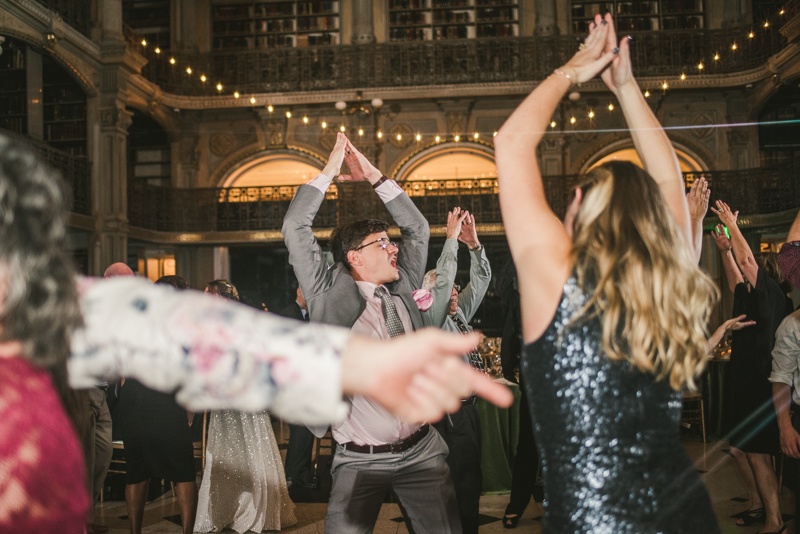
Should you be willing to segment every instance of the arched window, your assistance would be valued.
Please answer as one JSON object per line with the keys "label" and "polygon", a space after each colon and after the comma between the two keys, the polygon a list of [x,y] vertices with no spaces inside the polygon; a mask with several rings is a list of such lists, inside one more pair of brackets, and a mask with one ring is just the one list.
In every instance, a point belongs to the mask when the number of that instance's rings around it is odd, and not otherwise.
{"label": "arched window", "polygon": [[223,187],[253,187],[276,186],[294,186],[306,183],[320,173],[321,165],[312,163],[307,159],[287,154],[270,154],[253,159],[245,163],[233,171],[224,182]]}
{"label": "arched window", "polygon": [[[643,168],[643,166],[638,154],[634,148],[624,148],[606,155],[595,161],[587,168],[587,172],[592,169],[604,163],[611,161],[629,161]],[[676,148],[676,152],[682,172],[702,172],[704,169],[696,159],[681,149]]]}
{"label": "arched window", "polygon": [[493,156],[481,148],[455,143],[450,143],[439,147],[432,151],[427,151],[411,159],[398,174],[398,181],[455,180],[490,179],[496,179],[497,173]]}

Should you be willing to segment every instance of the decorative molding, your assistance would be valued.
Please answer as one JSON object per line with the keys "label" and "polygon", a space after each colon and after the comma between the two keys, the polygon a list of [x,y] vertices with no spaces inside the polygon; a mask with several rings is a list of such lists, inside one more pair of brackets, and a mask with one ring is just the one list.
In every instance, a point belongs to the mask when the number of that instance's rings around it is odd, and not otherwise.
{"label": "decorative molding", "polygon": [[127,133],[127,129],[131,126],[133,113],[121,107],[117,107],[113,108],[100,110],[100,124],[102,128],[116,128]]}
{"label": "decorative molding", "polygon": [[236,146],[236,140],[233,134],[229,132],[220,132],[215,134],[210,138],[209,145],[210,150],[216,157],[223,157],[229,154]]}
{"label": "decorative molding", "polygon": [[[399,149],[403,149],[406,148],[414,142],[414,134],[412,129],[407,123],[396,123],[390,128],[389,133],[388,140],[391,145]],[[398,135],[401,137],[398,139]]]}
{"label": "decorative molding", "polygon": [[716,123],[713,118],[706,113],[700,113],[691,120],[690,125],[696,127],[690,131],[697,139],[706,139],[714,133],[714,128],[710,127]]}

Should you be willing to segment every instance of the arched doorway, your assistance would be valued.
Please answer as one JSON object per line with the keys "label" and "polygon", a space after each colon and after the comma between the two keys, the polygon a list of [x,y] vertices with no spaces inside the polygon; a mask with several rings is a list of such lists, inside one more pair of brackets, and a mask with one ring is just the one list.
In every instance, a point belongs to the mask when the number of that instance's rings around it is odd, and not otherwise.
{"label": "arched doorway", "polygon": [[[634,163],[638,166],[643,167],[641,160],[635,148],[631,147],[619,149],[598,158],[590,160],[591,163],[586,167],[586,172],[604,163],[611,161],[626,161]],[[676,152],[682,172],[703,172],[704,167],[697,158],[680,148],[676,147]]]}
{"label": "arched doorway", "polygon": [[422,151],[412,157],[398,169],[396,174],[398,182],[411,181],[496,179],[497,173],[493,154],[487,146],[471,143],[459,143],[451,142],[441,144]]}
{"label": "arched doorway", "polygon": [[321,172],[322,164],[305,156],[283,153],[277,154],[262,154],[245,162],[230,173],[224,180],[222,187],[249,187],[280,186],[296,186],[306,183]]}

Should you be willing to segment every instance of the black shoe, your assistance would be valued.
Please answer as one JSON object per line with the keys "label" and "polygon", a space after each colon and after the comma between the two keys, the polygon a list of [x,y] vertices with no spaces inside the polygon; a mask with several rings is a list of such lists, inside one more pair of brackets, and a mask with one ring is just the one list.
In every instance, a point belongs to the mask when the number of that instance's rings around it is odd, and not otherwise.
{"label": "black shoe", "polygon": [[513,517],[506,515],[503,518],[503,525],[505,529],[512,529],[517,527],[519,522],[522,516],[518,514]]}

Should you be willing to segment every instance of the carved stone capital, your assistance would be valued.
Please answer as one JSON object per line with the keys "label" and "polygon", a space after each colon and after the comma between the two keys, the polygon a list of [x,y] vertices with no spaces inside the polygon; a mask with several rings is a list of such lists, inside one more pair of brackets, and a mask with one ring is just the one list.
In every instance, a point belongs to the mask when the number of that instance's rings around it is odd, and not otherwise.
{"label": "carved stone capital", "polygon": [[114,128],[126,133],[132,122],[133,113],[128,111],[123,107],[100,109],[100,121],[101,127],[105,129]]}

